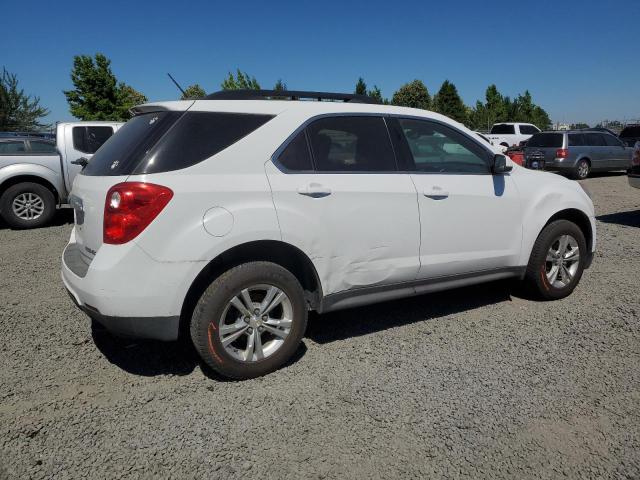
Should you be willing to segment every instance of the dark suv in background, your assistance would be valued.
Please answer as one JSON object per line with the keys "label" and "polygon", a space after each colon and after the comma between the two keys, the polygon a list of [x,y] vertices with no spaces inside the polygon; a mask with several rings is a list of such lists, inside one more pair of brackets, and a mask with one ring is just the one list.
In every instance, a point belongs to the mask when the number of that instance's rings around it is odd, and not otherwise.
{"label": "dark suv in background", "polygon": [[525,166],[529,168],[559,171],[568,175],[575,179],[585,179],[592,171],[597,172],[628,169],[631,163],[632,149],[626,147],[624,143],[613,135],[604,132],[578,130],[580,131],[550,132],[543,132],[533,135],[529,140],[524,150],[525,154]]}
{"label": "dark suv in background", "polygon": [[636,142],[640,141],[640,124],[636,125],[629,125],[622,129],[619,135],[620,140],[628,147],[634,147]]}

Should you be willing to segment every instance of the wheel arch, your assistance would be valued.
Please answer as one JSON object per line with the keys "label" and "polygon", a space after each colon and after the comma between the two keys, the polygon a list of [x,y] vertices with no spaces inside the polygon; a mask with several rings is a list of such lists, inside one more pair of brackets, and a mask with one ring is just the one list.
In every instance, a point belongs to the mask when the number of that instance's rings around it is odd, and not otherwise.
{"label": "wheel arch", "polygon": [[589,218],[585,213],[578,209],[573,208],[569,208],[557,212],[548,219],[541,231],[548,225],[554,221],[559,220],[565,220],[570,221],[578,226],[583,233],[587,244],[588,252],[592,252],[593,242],[593,231]]}
{"label": "wheel arch", "polygon": [[22,174],[6,178],[5,180],[0,183],[0,197],[9,187],[22,183],[36,183],[41,185],[51,191],[54,196],[56,203],[60,205],[61,199],[61,195],[53,184],[48,180],[40,176],[26,174]]}
{"label": "wheel arch", "polygon": [[276,240],[260,240],[245,243],[235,246],[217,256],[206,265],[195,278],[188,290],[182,305],[180,317],[180,336],[188,336],[190,320],[198,300],[212,281],[226,271],[238,265],[252,261],[269,261],[277,264],[290,271],[298,280],[302,286],[309,309],[314,310],[319,308],[322,297],[322,286],[316,269],[310,258],[300,249],[288,243]]}

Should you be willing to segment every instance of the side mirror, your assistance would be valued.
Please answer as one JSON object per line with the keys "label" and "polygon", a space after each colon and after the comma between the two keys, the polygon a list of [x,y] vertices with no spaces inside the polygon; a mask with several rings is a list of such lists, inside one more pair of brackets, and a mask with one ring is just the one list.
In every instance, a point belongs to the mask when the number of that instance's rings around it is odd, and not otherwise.
{"label": "side mirror", "polygon": [[502,174],[507,173],[511,171],[513,167],[511,165],[507,165],[507,161],[505,156],[500,154],[496,154],[493,158],[493,162],[492,171],[493,174]]}

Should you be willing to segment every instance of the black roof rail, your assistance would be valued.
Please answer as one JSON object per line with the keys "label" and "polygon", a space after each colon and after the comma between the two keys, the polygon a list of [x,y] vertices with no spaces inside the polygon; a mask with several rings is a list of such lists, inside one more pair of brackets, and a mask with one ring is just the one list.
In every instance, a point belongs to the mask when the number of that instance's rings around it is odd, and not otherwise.
{"label": "black roof rail", "polygon": [[322,92],[281,90],[264,90],[241,89],[237,90],[223,90],[205,96],[204,99],[211,100],[251,100],[270,99],[288,99],[290,100],[311,99],[319,101],[328,100],[356,103],[379,104],[379,101],[367,95],[336,93]]}

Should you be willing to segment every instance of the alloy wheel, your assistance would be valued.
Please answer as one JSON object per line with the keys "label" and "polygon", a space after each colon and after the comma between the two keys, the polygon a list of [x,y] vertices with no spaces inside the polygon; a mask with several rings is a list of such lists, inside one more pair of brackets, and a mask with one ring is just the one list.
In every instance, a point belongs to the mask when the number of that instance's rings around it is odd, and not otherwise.
{"label": "alloy wheel", "polygon": [[240,291],[228,302],[218,322],[218,331],[219,339],[228,354],[237,360],[244,362],[255,362],[271,356],[283,345],[291,330],[293,323],[293,307],[291,301],[284,291],[276,286],[265,284],[251,286]]}
{"label": "alloy wheel", "polygon": [[569,285],[573,281],[579,266],[580,256],[580,252],[577,240],[572,235],[564,234],[557,238],[551,245],[547,253],[545,264],[545,274],[550,284],[557,288],[563,288]]}
{"label": "alloy wheel", "polygon": [[44,201],[38,194],[30,192],[25,192],[18,195],[13,199],[12,206],[13,213],[22,220],[27,220],[29,221],[37,219],[44,213],[45,207]]}

